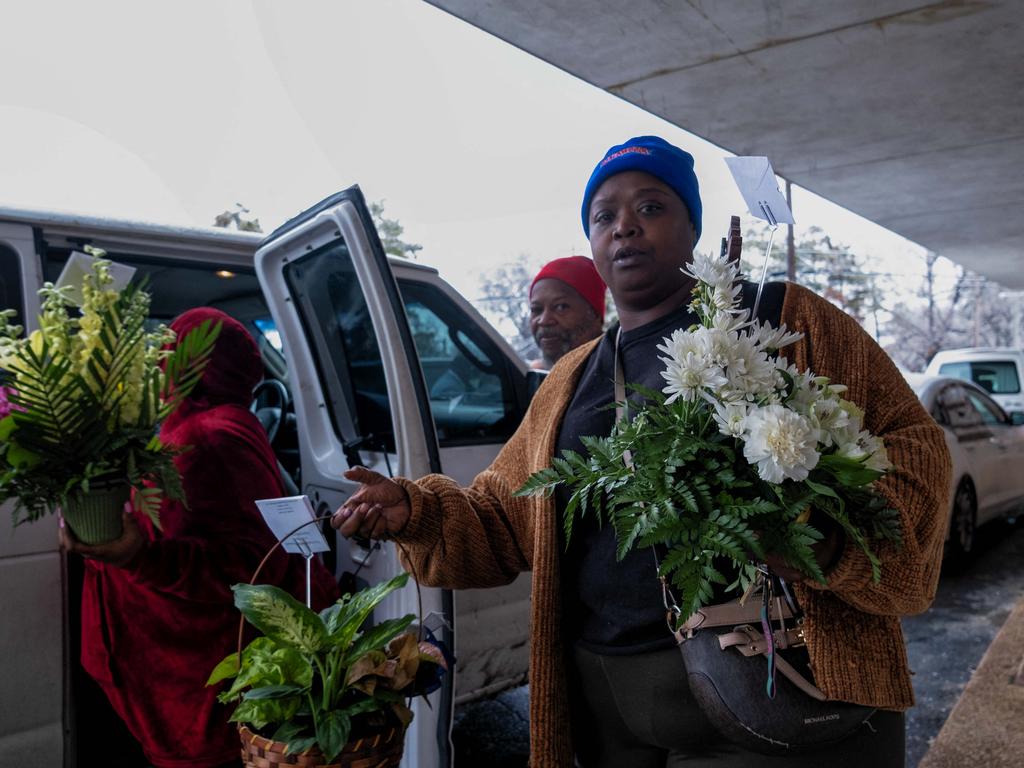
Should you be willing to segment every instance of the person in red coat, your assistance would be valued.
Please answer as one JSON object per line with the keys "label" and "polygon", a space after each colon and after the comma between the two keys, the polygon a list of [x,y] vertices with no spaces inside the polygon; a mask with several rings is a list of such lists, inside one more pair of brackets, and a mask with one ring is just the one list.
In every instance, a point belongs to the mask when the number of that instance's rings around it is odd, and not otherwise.
{"label": "person in red coat", "polygon": [[[234,607],[231,585],[250,581],[257,566],[276,541],[253,501],[286,495],[266,433],[249,408],[253,389],[264,375],[257,346],[243,325],[217,309],[201,308],[186,311],[171,324],[179,339],[207,319],[223,324],[213,352],[199,384],[160,428],[164,443],[192,447],[175,458],[189,505],[165,499],[160,511],[162,531],[155,530],[144,517],[125,511],[123,536],[112,542],[91,547],[76,541],[65,526],[60,529],[63,547],[86,557],[82,602],[82,666],[97,683],[155,768],[204,768],[238,764],[239,738],[228,718],[230,710],[216,701],[218,689],[204,685],[215,664],[236,650],[240,614]],[[257,581],[282,587],[305,601],[305,560],[278,549],[264,566]],[[319,561],[313,559],[313,609],[325,608],[337,598],[337,583]]]}

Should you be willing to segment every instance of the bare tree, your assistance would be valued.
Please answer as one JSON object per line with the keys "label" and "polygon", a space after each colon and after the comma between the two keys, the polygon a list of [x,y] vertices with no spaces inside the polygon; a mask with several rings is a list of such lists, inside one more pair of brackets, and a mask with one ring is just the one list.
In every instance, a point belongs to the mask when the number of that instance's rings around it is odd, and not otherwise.
{"label": "bare tree", "polygon": [[233,228],[242,231],[262,233],[263,231],[258,219],[259,218],[246,216],[252,212],[240,203],[235,203],[234,209],[228,209],[216,216],[212,226],[219,228]]}
{"label": "bare tree", "polygon": [[540,353],[534,341],[530,328],[530,316],[528,292],[530,284],[540,265],[525,254],[521,254],[515,261],[500,265],[481,278],[480,295],[476,302],[484,315],[488,317],[503,334],[519,355],[527,361],[540,358]]}
{"label": "bare tree", "polygon": [[405,258],[415,259],[422,246],[418,244],[408,243],[400,239],[404,232],[404,228],[398,220],[384,217],[384,200],[369,203],[369,208],[380,239],[386,253]]}
{"label": "bare tree", "polygon": [[[876,317],[883,304],[880,276],[867,269],[867,260],[857,256],[849,246],[836,242],[822,229],[813,226],[800,234],[795,246],[795,261],[796,281],[839,307],[863,324],[871,317]],[[759,280],[764,265],[763,256],[769,234],[768,226],[759,223],[748,229],[744,237],[742,264],[744,272],[752,279]],[[787,275],[785,238],[776,231],[768,267],[767,280],[785,280]]]}
{"label": "bare tree", "polygon": [[923,370],[935,353],[941,349],[965,345],[964,312],[967,303],[965,289],[969,281],[967,273],[959,267],[953,287],[945,299],[936,286],[936,264],[940,256],[930,251],[925,254],[924,280],[917,292],[918,303],[899,302],[891,311],[891,319],[887,331],[894,340],[886,349],[898,364],[910,370]]}

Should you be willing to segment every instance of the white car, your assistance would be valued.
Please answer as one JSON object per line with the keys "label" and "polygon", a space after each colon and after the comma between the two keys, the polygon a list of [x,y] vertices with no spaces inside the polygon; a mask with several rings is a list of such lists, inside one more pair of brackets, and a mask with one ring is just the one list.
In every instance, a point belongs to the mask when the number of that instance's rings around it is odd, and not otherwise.
{"label": "white car", "polygon": [[974,548],[976,528],[996,518],[1015,516],[1024,502],[1024,431],[1019,418],[1011,419],[982,388],[970,382],[951,377],[908,374],[907,379],[933,418],[943,428],[953,464],[950,518],[945,557],[952,563],[961,565],[969,559]]}
{"label": "white car", "polygon": [[1024,412],[1024,398],[1021,383],[1024,378],[1024,353],[1021,349],[1001,347],[989,348],[975,347],[943,350],[936,353],[925,370],[925,375],[940,376],[949,376],[973,382],[981,387],[1011,416]]}

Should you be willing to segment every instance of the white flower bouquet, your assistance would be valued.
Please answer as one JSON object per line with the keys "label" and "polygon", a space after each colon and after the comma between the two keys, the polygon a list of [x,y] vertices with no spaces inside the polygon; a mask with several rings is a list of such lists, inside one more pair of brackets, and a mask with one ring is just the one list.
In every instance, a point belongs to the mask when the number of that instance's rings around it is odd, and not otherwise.
{"label": "white flower bouquet", "polygon": [[[811,521],[811,510],[830,519],[867,555],[877,582],[881,567],[873,548],[881,540],[901,542],[899,516],[872,487],[890,467],[883,442],[863,429],[862,412],[843,396],[845,387],[791,365],[777,352],[803,336],[749,318],[750,311],[741,308],[738,266],[723,257],[696,256],[684,271],[697,280],[690,307],[700,320],[693,327],[675,330],[660,347],[665,385],[661,393],[627,384],[646,401],[627,405],[635,418],[617,423],[609,437],[583,437],[589,457],[568,451],[528,479],[518,495],[549,495],[563,482],[572,490],[563,518],[567,540],[577,518],[591,512],[615,527],[619,560],[634,547],[659,546],[661,575],[677,589],[682,620],[714,599],[716,587],[741,592],[757,578],[757,564],[771,554],[819,583],[827,582],[811,547],[824,536]],[[633,467],[627,467],[622,457],[631,454]]]}
{"label": "white flower bouquet", "polygon": [[[25,338],[20,327],[10,324],[10,311],[0,312],[0,501],[15,499],[14,523],[33,521],[60,506],[75,529],[68,512],[105,487],[123,502],[134,488],[135,505],[159,527],[158,511],[162,494],[181,499],[184,493],[172,457],[182,449],[164,445],[158,437],[159,424],[176,408],[198,382],[220,328],[206,324],[175,343],[174,332],[161,325],[148,329],[149,293],[133,284],[118,292],[111,287],[110,264],[98,249],[88,249],[95,257],[92,272],[84,278],[80,311],[71,310],[67,291],[48,284],[41,290],[42,310],[38,328]],[[120,527],[120,505],[116,505],[115,529],[98,532],[94,538],[84,530],[74,529],[81,539],[91,544],[116,535]]]}

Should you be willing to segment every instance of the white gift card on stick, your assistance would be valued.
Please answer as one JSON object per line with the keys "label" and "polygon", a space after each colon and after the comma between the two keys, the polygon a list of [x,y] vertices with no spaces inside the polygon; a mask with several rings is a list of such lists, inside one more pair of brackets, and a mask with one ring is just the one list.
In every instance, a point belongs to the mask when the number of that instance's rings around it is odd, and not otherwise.
{"label": "white gift card on stick", "polygon": [[259,500],[255,502],[270,529],[281,542],[286,552],[306,555],[329,550],[329,545],[317,525],[312,524],[316,517],[311,502],[306,495]]}
{"label": "white gift card on stick", "polygon": [[725,157],[727,164],[751,214],[773,225],[795,223],[785,197],[779,189],[773,169],[767,157],[760,156]]}
{"label": "white gift card on stick", "polygon": [[[82,289],[85,277],[92,274],[94,258],[87,254],[73,250],[55,285],[58,289],[67,287],[65,294],[74,305],[81,306],[84,300]],[[109,266],[109,270],[112,282],[107,288],[118,292],[127,286],[137,269],[127,265],[111,262]]]}

